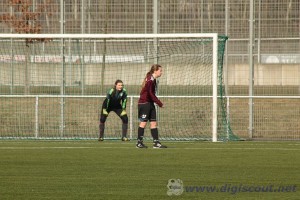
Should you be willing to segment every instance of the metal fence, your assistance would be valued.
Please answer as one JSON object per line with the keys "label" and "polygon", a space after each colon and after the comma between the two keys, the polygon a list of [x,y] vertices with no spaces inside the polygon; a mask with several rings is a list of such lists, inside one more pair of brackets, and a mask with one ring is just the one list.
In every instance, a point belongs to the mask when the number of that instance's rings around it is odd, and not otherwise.
{"label": "metal fence", "polygon": [[[258,117],[256,106],[266,104],[278,105],[285,110],[289,110],[291,106],[287,101],[285,104],[286,97],[280,99],[274,97],[286,96],[296,97],[300,95],[300,1],[298,0],[205,0],[82,0],[32,0],[28,7],[28,12],[35,13],[36,19],[27,21],[41,33],[80,33],[84,34],[95,33],[208,33],[215,32],[229,36],[225,58],[225,80],[228,96],[245,96],[251,94],[259,96],[274,96],[273,102],[263,98],[259,99],[260,103],[255,105],[253,110],[254,120],[262,120],[255,124],[262,129],[265,120]],[[17,10],[10,0],[1,0],[0,5],[0,33],[26,32],[31,30],[22,30],[22,26],[13,26],[11,16],[22,17],[23,13]],[[242,100],[241,105],[245,111],[245,118],[237,119],[243,126],[232,126],[243,132],[251,128],[248,123],[250,114],[247,102],[249,97]],[[285,114],[281,119],[285,120],[290,117],[297,119],[300,115],[297,109],[294,114]],[[276,106],[265,110],[271,109],[272,115],[281,115],[274,110]],[[298,124],[296,120],[292,127],[297,128]],[[254,66],[250,65],[253,58]],[[253,80],[253,89],[250,85]],[[284,105],[290,105],[287,109]],[[287,128],[281,131],[286,132]],[[292,100],[299,101],[297,98]]]}
{"label": "metal fence", "polygon": [[[210,33],[215,32],[229,36],[228,54],[229,58],[228,63],[247,63],[248,57],[248,40],[253,33],[255,40],[255,54],[257,62],[272,62],[272,55],[276,56],[280,63],[299,63],[299,55],[300,5],[299,0],[253,0],[254,8],[253,12],[254,20],[254,31],[251,33],[249,29],[249,20],[251,15],[250,8],[252,1],[246,0],[135,0],[120,0],[116,1],[106,0],[32,0],[28,10],[29,12],[37,13],[37,20],[28,20],[35,26],[41,26],[41,33],[152,33],[156,32],[163,33]],[[15,10],[17,6],[12,4],[10,0],[4,0],[0,2],[0,15],[12,15],[19,17],[23,14]],[[6,18],[7,24],[2,16],[0,23],[0,32],[5,33],[16,32],[14,28],[7,26],[10,20]]]}

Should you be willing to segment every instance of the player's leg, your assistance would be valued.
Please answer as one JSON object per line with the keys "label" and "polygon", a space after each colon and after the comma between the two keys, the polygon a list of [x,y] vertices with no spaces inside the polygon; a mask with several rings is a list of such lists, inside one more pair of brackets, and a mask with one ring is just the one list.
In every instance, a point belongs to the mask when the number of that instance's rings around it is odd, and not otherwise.
{"label": "player's leg", "polygon": [[104,136],[105,124],[108,114],[107,113],[103,113],[103,109],[101,109],[100,119],[99,122],[100,120],[99,125],[99,137],[98,141],[102,141],[104,140]]}
{"label": "player's leg", "polygon": [[117,115],[119,116],[122,121],[122,135],[121,140],[124,141],[129,141],[128,136],[127,138],[128,126],[128,118],[127,114],[123,115],[122,116],[122,111],[124,110],[120,109],[116,109],[118,110],[114,110]]}
{"label": "player's leg", "polygon": [[149,118],[150,122],[150,128],[151,134],[153,138],[153,148],[167,148],[167,146],[161,144],[159,140],[159,136],[158,132],[157,123],[156,110],[154,104],[152,104],[150,108],[150,114]]}
{"label": "player's leg", "polygon": [[144,134],[144,130],[147,123],[148,122],[140,122],[138,129],[138,136],[136,146],[138,148],[147,148],[146,144],[145,146],[143,142]]}
{"label": "player's leg", "polygon": [[144,103],[146,104],[139,104],[138,107],[138,115],[140,123],[138,129],[138,134],[136,147],[139,148],[148,148],[144,145],[143,140],[144,134],[144,130],[146,126],[147,122],[149,119],[150,104],[148,103]]}

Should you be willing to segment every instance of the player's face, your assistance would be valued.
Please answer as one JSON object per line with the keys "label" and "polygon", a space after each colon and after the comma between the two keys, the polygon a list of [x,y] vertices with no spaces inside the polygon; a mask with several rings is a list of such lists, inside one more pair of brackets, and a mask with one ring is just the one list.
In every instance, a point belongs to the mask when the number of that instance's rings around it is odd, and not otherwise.
{"label": "player's face", "polygon": [[123,88],[123,83],[117,83],[116,88],[116,90],[121,91]]}
{"label": "player's face", "polygon": [[156,77],[160,77],[162,74],[162,68],[160,66],[157,71],[154,72]]}

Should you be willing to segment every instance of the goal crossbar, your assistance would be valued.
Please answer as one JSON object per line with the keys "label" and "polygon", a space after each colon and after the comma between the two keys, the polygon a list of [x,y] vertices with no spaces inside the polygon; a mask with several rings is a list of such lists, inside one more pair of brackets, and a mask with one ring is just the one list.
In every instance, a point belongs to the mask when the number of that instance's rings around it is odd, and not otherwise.
{"label": "goal crossbar", "polygon": [[216,33],[193,33],[189,34],[0,34],[0,38],[34,38],[32,39],[41,38],[47,38],[66,39],[70,38],[77,39],[89,39],[93,38],[98,39],[122,39],[122,38],[126,39],[135,38],[139,39],[148,38],[218,38],[218,34]]}

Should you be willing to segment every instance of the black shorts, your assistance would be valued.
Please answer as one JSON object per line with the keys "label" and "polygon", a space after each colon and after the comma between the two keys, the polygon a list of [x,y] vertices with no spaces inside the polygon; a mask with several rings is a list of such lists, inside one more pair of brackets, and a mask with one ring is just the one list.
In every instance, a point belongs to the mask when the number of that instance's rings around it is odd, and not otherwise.
{"label": "black shorts", "polygon": [[156,109],[154,103],[145,103],[143,104],[138,104],[138,115],[140,122],[154,121],[158,120],[156,118]]}

